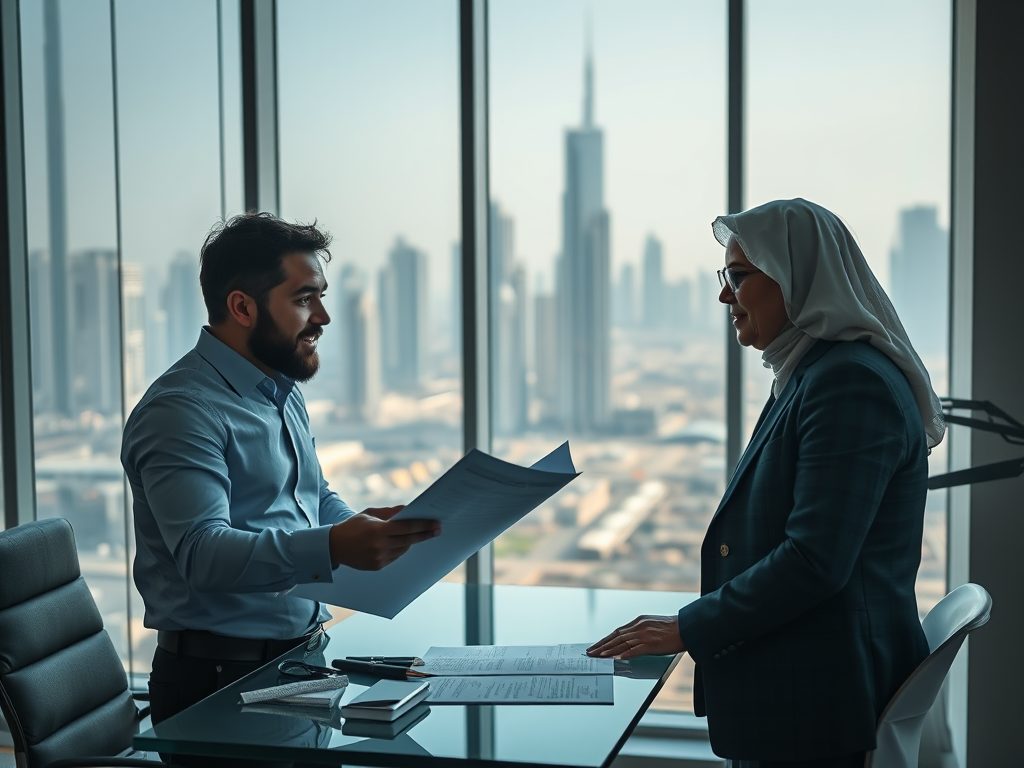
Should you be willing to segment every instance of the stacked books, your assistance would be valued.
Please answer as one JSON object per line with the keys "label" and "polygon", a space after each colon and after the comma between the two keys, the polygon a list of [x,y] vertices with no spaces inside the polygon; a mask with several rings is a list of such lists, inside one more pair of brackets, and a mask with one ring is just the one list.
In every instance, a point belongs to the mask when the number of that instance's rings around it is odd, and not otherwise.
{"label": "stacked books", "polygon": [[429,682],[382,679],[371,686],[365,691],[341,708],[341,715],[347,719],[361,719],[391,722],[396,720],[427,698],[430,692]]}
{"label": "stacked books", "polygon": [[425,701],[415,705],[404,714],[392,721],[350,718],[345,720],[341,726],[341,732],[345,735],[379,739],[392,740],[403,734],[430,714],[430,707]]}

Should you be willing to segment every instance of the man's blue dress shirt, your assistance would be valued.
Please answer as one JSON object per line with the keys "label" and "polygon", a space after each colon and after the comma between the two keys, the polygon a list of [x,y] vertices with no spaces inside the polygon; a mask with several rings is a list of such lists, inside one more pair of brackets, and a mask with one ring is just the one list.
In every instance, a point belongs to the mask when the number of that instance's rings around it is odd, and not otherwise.
{"label": "man's blue dress shirt", "polygon": [[333,574],[329,551],[329,527],[355,513],[327,487],[317,457],[303,397],[293,380],[279,374],[272,379],[203,328],[196,346],[152,385],[129,417],[124,432],[121,459],[133,493],[137,552],[134,567],[135,581],[145,603],[145,626],[162,630],[199,629],[236,637],[280,639],[298,637],[331,615],[316,602],[279,593],[301,583],[332,582]]}

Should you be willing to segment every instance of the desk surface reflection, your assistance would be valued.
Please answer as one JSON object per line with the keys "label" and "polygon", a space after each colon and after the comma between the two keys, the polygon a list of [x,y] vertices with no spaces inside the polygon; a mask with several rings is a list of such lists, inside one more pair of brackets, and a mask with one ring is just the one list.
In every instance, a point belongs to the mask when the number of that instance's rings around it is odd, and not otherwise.
{"label": "desk surface reflection", "polygon": [[[435,706],[391,739],[356,735],[326,714],[318,718],[295,712],[243,712],[238,692],[277,684],[277,660],[135,738],[135,749],[173,754],[311,763],[377,766],[480,766],[498,763],[526,767],[602,768],[611,762],[674,668],[678,657],[651,657],[617,664],[613,705]],[[474,644],[520,645],[592,642],[640,613],[672,614],[696,596],[689,594],[543,587],[481,586],[441,583],[433,587],[391,621],[359,613],[331,627],[326,656],[423,654],[429,647]],[[341,704],[358,695],[371,680],[354,676]],[[283,658],[301,658],[301,651],[296,651]]]}

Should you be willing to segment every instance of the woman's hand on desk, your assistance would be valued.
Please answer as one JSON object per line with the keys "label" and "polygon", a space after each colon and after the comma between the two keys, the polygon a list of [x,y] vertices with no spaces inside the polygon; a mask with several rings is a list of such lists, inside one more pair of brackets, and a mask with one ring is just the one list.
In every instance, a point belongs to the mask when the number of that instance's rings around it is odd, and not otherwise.
{"label": "woman's hand on desk", "polygon": [[686,650],[679,633],[677,616],[659,616],[645,615],[637,618],[632,622],[619,628],[587,649],[587,654],[594,657],[611,657],[625,659],[643,655],[663,655],[680,653]]}
{"label": "woman's hand on desk", "polygon": [[390,521],[404,506],[383,508],[369,508],[333,526],[330,532],[330,552],[332,563],[336,565],[341,564],[360,570],[379,570],[394,561],[408,550],[414,544],[431,539],[440,534],[440,522],[432,520],[418,519]]}

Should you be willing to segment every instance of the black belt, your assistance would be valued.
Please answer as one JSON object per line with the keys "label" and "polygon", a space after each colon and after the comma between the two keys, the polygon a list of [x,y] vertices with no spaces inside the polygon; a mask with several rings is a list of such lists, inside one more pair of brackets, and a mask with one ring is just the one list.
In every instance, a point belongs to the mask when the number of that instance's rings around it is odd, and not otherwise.
{"label": "black belt", "polygon": [[233,662],[255,662],[264,663],[305,644],[307,653],[319,648],[325,636],[321,625],[314,630],[300,637],[285,640],[237,638],[199,630],[159,630],[157,637],[158,647],[177,656]]}

